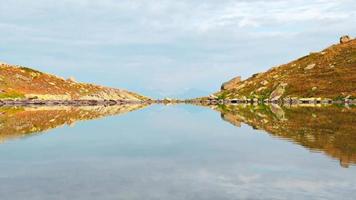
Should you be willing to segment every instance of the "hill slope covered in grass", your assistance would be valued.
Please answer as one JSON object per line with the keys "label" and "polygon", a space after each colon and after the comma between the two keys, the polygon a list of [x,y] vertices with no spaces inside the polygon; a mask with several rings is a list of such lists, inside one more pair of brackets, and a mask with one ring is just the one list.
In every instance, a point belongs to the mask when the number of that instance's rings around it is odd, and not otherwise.
{"label": "hill slope covered in grass", "polygon": [[347,99],[356,99],[356,40],[349,39],[345,39],[339,44],[333,45],[326,49],[320,52],[315,52],[286,64],[272,68],[266,72],[252,75],[252,77],[242,81],[237,77],[227,82],[222,85],[222,90],[214,94],[218,99],[246,99],[273,100],[309,98],[319,98],[336,100]]}
{"label": "hill slope covered in grass", "polygon": [[134,101],[147,100],[147,98],[138,94],[124,90],[105,87],[92,84],[83,83],[79,83],[72,79],[65,79],[25,67],[11,65],[3,63],[0,63],[0,99],[9,99],[13,100],[24,99],[57,100],[117,100]]}

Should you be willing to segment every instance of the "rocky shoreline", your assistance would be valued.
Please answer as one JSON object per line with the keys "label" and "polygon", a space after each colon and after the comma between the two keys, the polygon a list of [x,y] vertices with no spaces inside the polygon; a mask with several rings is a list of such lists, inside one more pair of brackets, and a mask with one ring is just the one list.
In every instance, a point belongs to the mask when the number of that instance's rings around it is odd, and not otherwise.
{"label": "rocky shoreline", "polygon": [[205,99],[194,99],[180,100],[176,99],[168,100],[165,99],[161,100],[148,100],[144,101],[120,100],[27,100],[0,100],[0,106],[42,106],[40,105],[47,106],[108,106],[130,104],[166,104],[164,105],[173,104],[190,104],[213,105],[238,104],[287,104],[296,105],[303,104],[307,105],[322,104],[343,104],[356,105],[356,99],[352,99],[334,100],[318,98],[287,98],[280,100],[269,100],[247,99],[224,99],[209,98]]}
{"label": "rocky shoreline", "polygon": [[142,101],[124,100],[0,100],[0,106],[28,106],[35,105],[52,106],[56,106],[60,105],[67,106],[109,106],[115,105],[130,104],[146,104],[150,102],[146,101]]}
{"label": "rocky shoreline", "polygon": [[209,98],[207,99],[200,99],[186,100],[183,102],[187,103],[200,104],[209,105],[238,104],[290,104],[294,105],[303,104],[307,104],[311,105],[316,104],[345,104],[356,105],[356,99],[350,99],[336,100],[317,98],[287,98],[280,100],[272,100],[264,99],[266,100],[252,99],[221,99]]}

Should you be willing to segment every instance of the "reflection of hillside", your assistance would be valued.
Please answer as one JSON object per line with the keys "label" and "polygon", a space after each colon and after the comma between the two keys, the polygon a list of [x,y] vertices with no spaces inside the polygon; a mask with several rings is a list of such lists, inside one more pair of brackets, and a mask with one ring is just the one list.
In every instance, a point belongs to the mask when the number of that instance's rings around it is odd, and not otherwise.
{"label": "reflection of hillside", "polygon": [[127,105],[106,106],[108,107],[100,106],[74,107],[59,106],[55,107],[0,107],[0,143],[9,139],[23,137],[31,134],[40,132],[55,128],[65,124],[70,125],[78,121],[95,119],[107,116],[123,114],[132,111],[146,107],[148,105],[142,104],[125,104]]}
{"label": "reflection of hillside", "polygon": [[213,108],[221,112],[222,119],[230,122],[231,124],[239,126],[240,122],[245,123],[257,129],[266,130],[269,134],[292,141],[309,149],[323,152],[329,156],[339,159],[342,166],[346,167],[352,164],[356,164],[356,107],[347,108],[345,107],[342,108],[334,106],[324,107],[296,107],[282,108],[277,105],[270,106],[262,105],[257,106],[249,105],[231,105],[229,106],[219,106]]}

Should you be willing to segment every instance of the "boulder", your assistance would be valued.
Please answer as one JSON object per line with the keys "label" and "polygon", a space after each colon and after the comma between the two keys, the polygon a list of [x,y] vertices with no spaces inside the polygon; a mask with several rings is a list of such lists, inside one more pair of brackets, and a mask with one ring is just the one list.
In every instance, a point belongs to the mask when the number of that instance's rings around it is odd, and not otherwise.
{"label": "boulder", "polygon": [[314,67],[317,65],[313,63],[313,64],[306,65],[308,66],[303,69],[308,70],[315,68]]}
{"label": "boulder", "polygon": [[276,88],[271,94],[269,98],[272,100],[270,101],[277,101],[281,98],[285,91],[285,87],[287,86],[287,83],[281,83],[281,84],[276,87]]}
{"label": "boulder", "polygon": [[264,86],[268,84],[269,82],[267,80],[263,80],[263,81],[259,83],[262,84]]}
{"label": "boulder", "polygon": [[31,78],[24,76],[20,74],[16,74],[15,77],[17,79],[19,79],[27,82],[31,81]]}
{"label": "boulder", "polygon": [[66,80],[68,81],[76,83],[76,79],[74,77],[70,77]]}
{"label": "boulder", "polygon": [[343,44],[348,42],[352,40],[353,39],[349,36],[347,35],[343,35],[345,36],[340,37],[340,44]]}
{"label": "boulder", "polygon": [[213,95],[211,95],[207,98],[210,100],[214,100],[218,99],[218,97],[212,94]]}
{"label": "boulder", "polygon": [[241,82],[241,77],[239,76],[237,77],[236,77],[227,82],[223,83],[221,87],[221,90],[227,90],[236,88]]}

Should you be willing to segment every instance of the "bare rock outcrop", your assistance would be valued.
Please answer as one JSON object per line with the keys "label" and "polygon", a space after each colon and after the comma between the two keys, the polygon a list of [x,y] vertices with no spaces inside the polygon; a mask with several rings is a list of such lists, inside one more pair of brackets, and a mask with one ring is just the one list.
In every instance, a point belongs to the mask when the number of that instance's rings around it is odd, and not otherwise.
{"label": "bare rock outcrop", "polygon": [[236,88],[241,82],[241,77],[239,76],[236,77],[222,84],[221,89],[222,90],[227,90]]}
{"label": "bare rock outcrop", "polygon": [[282,84],[278,85],[276,89],[272,92],[270,96],[270,100],[275,101],[279,100],[281,98],[285,91],[285,87],[289,84],[285,83],[280,83]]}
{"label": "bare rock outcrop", "polygon": [[343,44],[348,42],[352,40],[353,38],[347,35],[343,35],[345,36],[340,37],[340,43]]}

